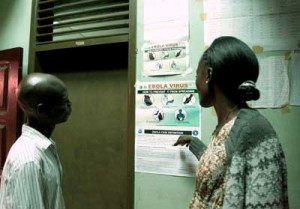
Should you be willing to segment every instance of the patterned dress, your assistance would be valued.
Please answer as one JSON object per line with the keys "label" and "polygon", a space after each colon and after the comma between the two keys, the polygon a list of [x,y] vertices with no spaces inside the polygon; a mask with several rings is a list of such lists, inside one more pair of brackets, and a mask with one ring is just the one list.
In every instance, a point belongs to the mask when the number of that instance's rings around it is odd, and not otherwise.
{"label": "patterned dress", "polygon": [[217,134],[213,134],[211,142],[206,150],[203,154],[200,159],[198,168],[196,172],[196,186],[195,190],[194,195],[190,204],[190,209],[207,209],[209,208],[214,209],[218,209],[222,207],[224,198],[225,190],[224,184],[227,165],[225,146],[225,141],[233,125],[236,118],[235,117],[223,126]]}
{"label": "patterned dress", "polygon": [[287,181],[287,171],[284,153],[279,139],[274,129],[267,119],[256,110],[249,108],[242,108],[238,113],[236,118],[224,125],[217,135],[213,134],[211,142],[208,147],[198,138],[194,138],[191,142],[189,146],[190,151],[199,159],[199,167],[196,174],[196,186],[194,195],[190,205],[190,209],[213,209],[217,208],[228,209],[289,209]]}

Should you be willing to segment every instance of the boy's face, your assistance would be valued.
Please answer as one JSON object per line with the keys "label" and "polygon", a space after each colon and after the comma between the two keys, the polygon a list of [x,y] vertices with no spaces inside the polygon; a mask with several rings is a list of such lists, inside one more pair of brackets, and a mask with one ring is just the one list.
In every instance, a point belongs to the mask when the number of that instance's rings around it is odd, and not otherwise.
{"label": "boy's face", "polygon": [[71,107],[71,103],[69,99],[67,90],[66,89],[62,92],[61,93],[61,98],[56,101],[50,103],[52,104],[47,107],[49,108],[47,112],[49,119],[50,120],[51,120],[53,124],[57,124],[61,123],[66,122],[68,118],[71,113],[72,109]]}
{"label": "boy's face", "polygon": [[37,116],[39,121],[45,124],[54,125],[61,123],[66,122],[72,110],[71,105],[71,103],[68,96],[68,93],[65,87],[61,87],[53,91],[51,91],[51,94],[45,94],[48,98],[44,98],[42,102],[37,107],[38,111]]}

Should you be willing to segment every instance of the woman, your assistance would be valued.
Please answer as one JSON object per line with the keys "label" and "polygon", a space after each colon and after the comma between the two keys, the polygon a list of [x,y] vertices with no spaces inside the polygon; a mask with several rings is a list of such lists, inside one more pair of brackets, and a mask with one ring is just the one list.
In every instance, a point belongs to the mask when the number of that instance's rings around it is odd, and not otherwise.
{"label": "woman", "polygon": [[257,208],[284,209],[288,208],[287,185],[287,174],[284,154],[276,133],[268,121],[257,111],[248,107],[246,101],[259,99],[259,91],[255,86],[259,72],[259,65],[256,56],[244,42],[234,37],[220,37],[215,40],[209,48],[205,51],[200,60],[197,71],[196,85],[199,93],[201,107],[213,107],[217,113],[218,123],[207,148],[199,139],[188,136],[181,136],[174,145],[187,145],[200,161],[196,174],[196,185],[194,194],[189,209],[196,209],[221,208],[232,209]]}

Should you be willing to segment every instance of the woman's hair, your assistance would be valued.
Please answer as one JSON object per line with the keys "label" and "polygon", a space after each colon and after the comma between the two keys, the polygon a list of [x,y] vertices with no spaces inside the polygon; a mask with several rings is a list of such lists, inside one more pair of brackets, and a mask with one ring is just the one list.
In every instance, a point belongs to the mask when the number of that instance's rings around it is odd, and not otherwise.
{"label": "woman's hair", "polygon": [[214,40],[210,47],[204,52],[202,59],[206,62],[208,66],[212,68],[212,77],[209,84],[211,86],[214,84],[218,86],[223,93],[231,100],[237,103],[239,103],[251,100],[257,100],[260,95],[259,90],[255,87],[255,83],[257,80],[259,72],[259,66],[257,58],[251,49],[243,42],[237,38],[228,36],[223,36],[225,37],[220,37]]}

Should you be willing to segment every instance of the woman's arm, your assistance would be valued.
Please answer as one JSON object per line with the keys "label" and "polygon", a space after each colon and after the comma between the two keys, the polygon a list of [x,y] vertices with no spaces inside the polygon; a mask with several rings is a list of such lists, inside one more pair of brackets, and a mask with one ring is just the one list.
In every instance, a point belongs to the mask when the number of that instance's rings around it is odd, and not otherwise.
{"label": "woman's arm", "polygon": [[195,137],[188,135],[181,135],[174,144],[173,146],[181,145],[182,146],[189,146],[189,150],[195,155],[198,160],[199,160],[202,155],[206,149],[207,147],[201,140],[196,137]]}

